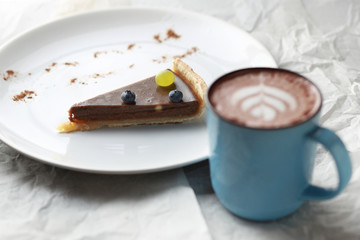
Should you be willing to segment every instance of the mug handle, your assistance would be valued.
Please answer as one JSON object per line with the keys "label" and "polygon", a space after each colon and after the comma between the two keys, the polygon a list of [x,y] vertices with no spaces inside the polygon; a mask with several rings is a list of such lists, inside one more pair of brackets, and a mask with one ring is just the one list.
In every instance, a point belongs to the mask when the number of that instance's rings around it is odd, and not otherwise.
{"label": "mug handle", "polygon": [[338,173],[339,181],[337,188],[333,189],[326,189],[318,186],[310,185],[306,188],[302,194],[303,200],[323,200],[332,198],[339,194],[345,187],[348,183],[351,177],[351,161],[348,153],[344,144],[341,140],[335,133],[330,130],[321,127],[317,127],[317,129],[309,135],[310,138],[320,143],[330,152],[332,156],[335,161]]}

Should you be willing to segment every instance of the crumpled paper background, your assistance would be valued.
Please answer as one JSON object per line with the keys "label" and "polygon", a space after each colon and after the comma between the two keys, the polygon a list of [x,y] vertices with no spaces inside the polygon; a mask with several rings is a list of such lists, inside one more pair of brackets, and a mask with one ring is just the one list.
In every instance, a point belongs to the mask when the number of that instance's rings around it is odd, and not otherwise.
{"label": "crumpled paper background", "polygon": [[117,175],[106,175],[83,173],[60,169],[45,165],[29,159],[19,154],[4,144],[0,142],[0,239],[17,239],[21,240],[32,239],[157,239],[211,239],[194,194],[181,170],[174,170],[166,172],[150,174],[125,176]]}
{"label": "crumpled paper background", "polygon": [[[209,170],[206,162],[185,168],[187,178],[196,195],[198,203],[181,169],[160,173],[129,176],[107,176],[72,172],[51,167],[28,159],[2,143],[0,145],[0,239],[153,239],[210,239],[238,239],[360,239],[360,169],[360,115],[360,40],[360,2],[355,0],[325,0],[321,1],[301,0],[196,0],[154,0],[150,1],[140,0],[31,0],[0,0],[0,14],[2,18],[0,25],[0,43],[25,30],[56,18],[85,11],[123,6],[140,5],[182,8],[208,14],[225,20],[247,31],[267,47],[280,67],[301,73],[313,80],[322,90],[324,101],[321,121],[324,126],[337,132],[343,140],[351,154],[353,163],[353,176],[349,185],[341,195],[329,201],[309,202],[293,215],[277,221],[266,223],[256,223],[237,218],[223,208],[212,191],[209,180]],[[336,185],[336,171],[331,156],[320,146],[313,183],[330,187]]]}

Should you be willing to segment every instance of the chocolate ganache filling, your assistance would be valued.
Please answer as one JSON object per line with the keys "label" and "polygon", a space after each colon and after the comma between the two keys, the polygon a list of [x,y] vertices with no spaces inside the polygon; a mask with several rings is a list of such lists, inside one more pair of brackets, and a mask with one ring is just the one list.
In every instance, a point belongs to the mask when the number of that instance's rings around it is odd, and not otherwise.
{"label": "chocolate ganache filling", "polygon": [[[100,121],[122,120],[135,119],[145,119],[168,118],[186,116],[194,114],[199,110],[199,102],[189,86],[178,76],[174,72],[175,78],[174,83],[168,87],[161,87],[156,84],[154,76],[132,84],[97,96],[82,102],[73,105],[69,111],[70,121],[75,122]],[[121,94],[127,90],[134,92],[136,96],[135,103],[131,104],[124,103],[121,98]],[[183,93],[183,98],[181,102],[175,103],[169,99],[169,92],[175,89]]]}

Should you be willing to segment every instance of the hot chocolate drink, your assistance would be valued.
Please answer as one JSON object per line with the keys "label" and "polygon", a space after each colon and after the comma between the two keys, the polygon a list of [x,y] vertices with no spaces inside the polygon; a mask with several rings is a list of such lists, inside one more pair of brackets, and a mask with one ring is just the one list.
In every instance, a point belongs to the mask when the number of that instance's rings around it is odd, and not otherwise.
{"label": "hot chocolate drink", "polygon": [[319,111],[321,100],[321,96],[318,89],[308,80],[297,74],[289,71],[277,69],[258,68],[253,70],[246,69],[234,72],[226,75],[213,84],[209,91],[209,100],[215,111],[221,116],[231,122],[241,125],[254,128],[279,128],[291,126],[305,121],[315,115]]}

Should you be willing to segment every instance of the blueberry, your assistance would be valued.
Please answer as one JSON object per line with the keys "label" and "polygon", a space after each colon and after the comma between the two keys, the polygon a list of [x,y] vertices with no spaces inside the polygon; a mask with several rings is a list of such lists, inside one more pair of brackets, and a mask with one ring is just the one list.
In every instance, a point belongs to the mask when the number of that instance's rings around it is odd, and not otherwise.
{"label": "blueberry", "polygon": [[135,102],[135,93],[129,90],[124,91],[121,95],[121,99],[122,99],[124,103],[129,104],[131,104]]}
{"label": "blueberry", "polygon": [[169,94],[169,98],[172,102],[176,103],[181,102],[183,97],[183,93],[181,91],[177,90],[172,90],[172,92],[171,90]]}

